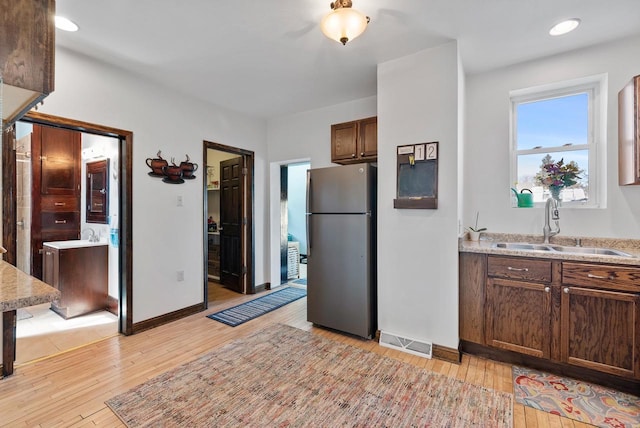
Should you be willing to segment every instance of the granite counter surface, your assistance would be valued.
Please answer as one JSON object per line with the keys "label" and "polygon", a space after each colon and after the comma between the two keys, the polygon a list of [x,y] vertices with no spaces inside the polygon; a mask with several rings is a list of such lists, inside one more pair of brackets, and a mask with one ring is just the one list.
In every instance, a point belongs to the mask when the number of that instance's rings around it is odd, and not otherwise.
{"label": "granite counter surface", "polygon": [[60,298],[60,291],[37,279],[21,271],[14,266],[4,261],[0,260],[0,312],[4,312],[35,305],[50,302],[56,299]]}
{"label": "granite counter surface", "polygon": [[574,237],[564,236],[551,238],[551,245],[576,246],[576,240],[580,238],[582,247],[591,247],[608,248],[626,252],[634,257],[627,257],[608,255],[579,254],[575,253],[528,250],[519,250],[499,248],[494,247],[493,244],[500,242],[525,243],[541,244],[543,240],[542,235],[503,234],[499,233],[483,233],[479,242],[469,241],[466,235],[460,238],[458,244],[459,252],[465,252],[539,258],[560,260],[640,266],[640,240],[630,239],[597,238],[583,237]]}

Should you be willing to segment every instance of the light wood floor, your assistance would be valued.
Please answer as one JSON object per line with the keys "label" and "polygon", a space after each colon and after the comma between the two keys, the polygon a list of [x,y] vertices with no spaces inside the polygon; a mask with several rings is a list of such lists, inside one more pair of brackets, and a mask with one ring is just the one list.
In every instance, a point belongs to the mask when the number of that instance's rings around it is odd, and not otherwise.
{"label": "light wood floor", "polygon": [[50,356],[109,337],[118,335],[118,321],[117,316],[106,311],[100,311],[72,318],[66,320],[51,310],[48,303],[25,308],[24,313],[32,316],[17,320],[16,365],[22,364],[42,358]]}
{"label": "light wood floor", "polygon": [[[206,311],[129,337],[116,336],[43,360],[17,367],[13,376],[0,380],[0,427],[92,427],[96,425],[111,427],[124,426],[104,403],[104,401],[170,369],[194,359],[230,341],[264,328],[277,328],[277,323],[287,324],[335,340],[343,342],[471,383],[512,393],[511,366],[465,355],[460,366],[439,360],[430,360],[381,347],[377,343],[344,336],[313,326],[306,321],[306,297],[263,316],[233,328],[206,318],[206,314],[252,299],[256,297],[225,293],[226,290],[216,290],[226,295]],[[514,427],[587,427],[587,425],[532,409],[514,403]]]}

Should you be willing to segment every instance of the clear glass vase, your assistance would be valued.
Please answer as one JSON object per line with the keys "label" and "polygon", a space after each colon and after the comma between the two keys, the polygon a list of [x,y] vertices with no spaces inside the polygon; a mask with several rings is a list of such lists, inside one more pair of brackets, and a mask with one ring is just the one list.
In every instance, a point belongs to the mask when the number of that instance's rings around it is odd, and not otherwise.
{"label": "clear glass vase", "polygon": [[560,186],[550,186],[549,188],[552,199],[553,198],[558,201],[561,201],[560,197],[560,193],[562,189],[562,187]]}

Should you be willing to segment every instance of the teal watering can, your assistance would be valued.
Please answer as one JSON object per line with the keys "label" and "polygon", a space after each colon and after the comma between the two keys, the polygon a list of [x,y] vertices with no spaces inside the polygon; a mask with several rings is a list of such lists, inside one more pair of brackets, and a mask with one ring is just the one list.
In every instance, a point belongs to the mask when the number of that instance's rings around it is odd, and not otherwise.
{"label": "teal watering can", "polygon": [[[517,198],[517,207],[534,207],[533,195],[531,189],[522,189],[519,194],[516,189],[512,188],[511,189],[515,194]],[[527,193],[523,193],[526,191]]]}

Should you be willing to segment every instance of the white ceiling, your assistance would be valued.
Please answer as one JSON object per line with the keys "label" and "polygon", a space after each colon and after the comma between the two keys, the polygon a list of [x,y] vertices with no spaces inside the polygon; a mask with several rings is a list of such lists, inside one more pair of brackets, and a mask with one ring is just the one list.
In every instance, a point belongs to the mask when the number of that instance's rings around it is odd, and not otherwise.
{"label": "white ceiling", "polygon": [[[376,64],[391,60],[457,39],[465,72],[474,73],[558,53],[640,33],[640,0],[353,0],[353,7],[370,16],[371,22],[363,35],[344,46],[325,37],[317,24],[330,9],[328,0],[57,0],[57,12],[75,21],[81,28],[77,33],[56,32],[58,45],[113,64],[214,104],[254,116],[267,118],[331,105],[376,94]],[[547,32],[553,24],[570,17],[579,17],[583,23],[576,31],[560,37],[550,37]]]}

